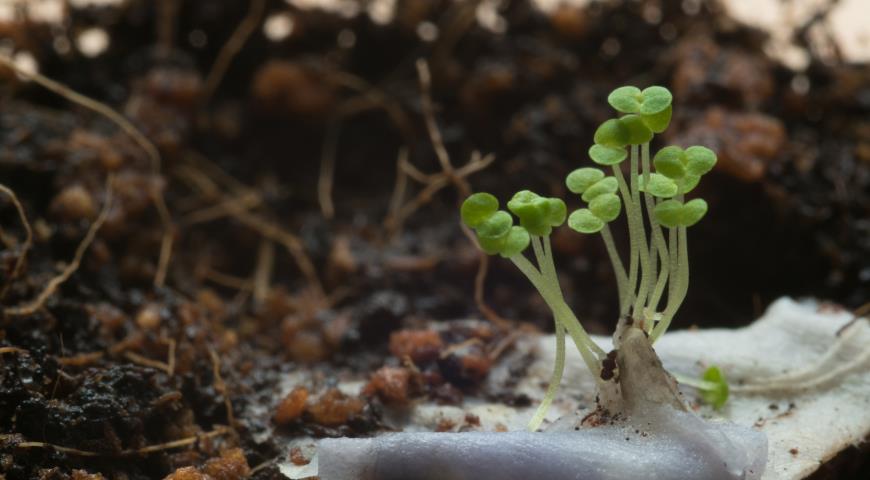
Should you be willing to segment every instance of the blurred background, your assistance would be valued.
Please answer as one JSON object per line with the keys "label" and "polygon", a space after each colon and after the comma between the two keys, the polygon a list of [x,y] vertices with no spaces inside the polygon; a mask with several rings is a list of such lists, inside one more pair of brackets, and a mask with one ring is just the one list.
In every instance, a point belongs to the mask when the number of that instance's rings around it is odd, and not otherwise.
{"label": "blurred background", "polygon": [[[21,243],[27,233],[9,196],[0,196],[0,281],[4,311],[0,343],[32,352],[2,364],[7,385],[0,395],[0,426],[5,430],[81,448],[123,448],[174,439],[217,422],[234,424],[251,465],[278,455],[280,440],[253,440],[272,417],[244,409],[265,399],[282,374],[304,367],[328,377],[334,368],[367,372],[383,364],[391,333],[464,319],[488,319],[498,332],[551,327],[547,308],[509,261],[482,258],[458,225],[458,204],[470,191],[489,190],[504,201],[521,188],[563,198],[576,209],[562,182],[570,170],[591,164],[586,154],[596,125],[613,115],[605,96],[618,85],[665,85],[675,94],[674,121],[653,146],[704,144],[718,153],[719,164],[695,192],[711,205],[706,219],[690,231],[691,287],[674,327],[745,326],[781,295],[818,298],[826,308],[858,308],[870,298],[870,4],[861,0],[610,0],[606,1],[272,0],[5,0],[0,6],[0,182],[16,193],[32,227],[32,247]],[[617,315],[615,282],[600,239],[561,229],[553,237],[563,287],[582,320],[595,333],[608,334]],[[54,465],[77,465],[136,478],[157,478],[201,458],[169,456],[122,465],[33,452],[0,466],[12,480]],[[83,379],[58,381],[64,368],[101,372],[102,419],[156,418],[183,426],[172,432],[123,424],[113,445],[83,409]],[[44,301],[18,312],[70,263],[89,230],[95,230],[77,269]],[[137,404],[180,390],[183,406],[169,412]],[[480,378],[453,377],[441,367],[448,383],[463,390]],[[225,358],[224,379],[217,384],[211,351]],[[107,107],[132,122],[118,126]],[[479,334],[464,330],[451,338],[457,342]],[[69,430],[72,415],[89,427]],[[144,369],[132,372],[116,366],[131,362]],[[62,409],[48,400],[68,394]],[[39,371],[37,380],[21,380],[26,371]],[[273,478],[275,472],[264,467],[257,478]],[[626,244],[624,228],[616,228],[617,241]],[[101,103],[88,104],[71,90]]]}

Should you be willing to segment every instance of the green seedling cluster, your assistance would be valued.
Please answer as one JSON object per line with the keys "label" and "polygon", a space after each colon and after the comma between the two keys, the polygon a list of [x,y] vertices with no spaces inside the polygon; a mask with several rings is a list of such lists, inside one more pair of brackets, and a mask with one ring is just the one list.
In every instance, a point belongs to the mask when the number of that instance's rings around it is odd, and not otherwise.
{"label": "green seedling cluster", "polygon": [[[463,203],[461,211],[464,223],[475,230],[480,247],[488,254],[498,254],[512,261],[540,293],[553,312],[557,344],[556,363],[544,400],[530,423],[530,429],[537,429],[543,419],[559,385],[564,367],[566,334],[571,338],[587,366],[597,377],[606,353],[592,341],[566,303],[556,275],[549,237],[553,229],[566,222],[570,228],[582,234],[600,234],[603,240],[616,277],[621,315],[630,318],[647,331],[651,342],[655,342],[667,329],[686,296],[689,278],[688,243],[687,229],[705,217],[708,207],[703,198],[685,199],[716,164],[716,155],[710,149],[700,146],[687,147],[667,146],[650,156],[650,143],[655,135],[667,130],[672,114],[672,95],[666,88],[655,85],[642,90],[632,86],[616,88],[608,97],[608,102],[620,115],[602,123],[594,133],[594,143],[588,152],[590,159],[602,168],[582,167],[571,172],[566,179],[566,187],[586,205],[567,215],[566,203],[556,198],[548,198],[526,190],[518,192],[507,204],[508,211],[499,210],[499,200],[487,193],[474,193]],[[631,245],[626,264],[617,249],[610,228],[624,211]],[[537,266],[524,255],[530,244]],[[511,212],[520,220],[515,226]]]}

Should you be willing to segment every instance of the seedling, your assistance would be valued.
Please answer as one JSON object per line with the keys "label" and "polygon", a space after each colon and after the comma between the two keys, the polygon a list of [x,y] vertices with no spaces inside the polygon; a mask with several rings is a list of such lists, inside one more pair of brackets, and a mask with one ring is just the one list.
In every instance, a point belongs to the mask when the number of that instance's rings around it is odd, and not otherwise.
{"label": "seedling", "polygon": [[717,366],[711,366],[705,371],[700,379],[696,379],[679,375],[674,375],[680,383],[690,386],[698,390],[702,400],[710,405],[717,410],[721,409],[727,401],[729,394],[729,386],[724,375]]}
{"label": "seedling", "polygon": [[[621,320],[616,333],[627,324],[643,329],[651,345],[665,333],[685,298],[689,284],[688,229],[704,217],[708,209],[707,203],[698,197],[687,201],[686,197],[715,165],[717,156],[708,148],[696,145],[685,149],[675,146],[664,147],[651,158],[650,141],[668,127],[672,113],[672,95],[665,87],[654,86],[643,89],[627,86],[618,88],[609,95],[608,101],[613,108],[624,115],[604,121],[594,133],[594,143],[588,152],[590,159],[602,168],[584,167],[576,169],[566,177],[566,187],[587,205],[574,211],[567,218],[568,227],[582,234],[600,234],[612,265],[617,285]],[[555,323],[556,351],[555,365],[546,394],[529,424],[531,431],[539,427],[556,393],[564,370],[566,334],[570,337],[586,365],[599,382],[599,391],[612,376],[614,360],[590,338],[565,300],[557,278],[550,238],[551,231],[565,222],[567,209],[563,201],[522,190],[507,203],[507,209],[519,218],[518,226],[508,211],[499,210],[499,200],[487,193],[474,193],[464,202],[461,209],[463,221],[476,232],[479,245],[487,254],[498,254],[511,260],[539,292],[553,313]],[[718,369],[707,370],[703,383],[694,382],[708,401],[718,408],[727,400],[727,385]],[[626,267],[614,241],[609,225],[618,219],[624,210],[631,244]],[[536,265],[524,255],[530,243]]]}

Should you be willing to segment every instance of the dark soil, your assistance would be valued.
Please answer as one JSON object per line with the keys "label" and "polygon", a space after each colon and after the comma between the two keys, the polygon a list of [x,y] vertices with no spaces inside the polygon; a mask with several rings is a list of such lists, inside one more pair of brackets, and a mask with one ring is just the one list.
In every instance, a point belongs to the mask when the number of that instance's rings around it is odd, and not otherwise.
{"label": "dark soil", "polygon": [[[458,226],[457,190],[447,185],[394,232],[385,223],[396,181],[399,150],[407,149],[409,162],[427,174],[441,170],[423,120],[415,61],[425,57],[431,66],[437,120],[454,165],[464,165],[475,151],[496,155],[492,165],[468,178],[473,188],[506,198],[521,187],[566,198],[563,177],[584,163],[594,128],[610,115],[604,98],[615,86],[661,84],[673,89],[677,103],[668,141],[709,145],[719,153],[720,164],[698,190],[711,206],[707,219],[692,230],[692,287],[675,326],[744,326],[780,295],[817,297],[854,309],[869,300],[870,258],[870,68],[814,58],[805,73],[795,73],[763,54],[764,34],[735,23],[712,3],[689,15],[678,0],[597,3],[585,10],[563,9],[548,17],[521,1],[504,2],[505,33],[495,33],[474,23],[474,2],[400,0],[394,20],[382,26],[363,14],[352,16],[296,9],[279,0],[265,1],[265,17],[284,11],[294,19],[290,37],[273,42],[256,27],[209,98],[205,81],[222,47],[248,13],[249,1],[187,2],[131,0],[121,7],[70,8],[63,26],[21,21],[0,23],[4,43],[34,55],[41,73],[124,113],[158,147],[163,160],[158,173],[136,141],[103,117],[0,69],[0,182],[16,193],[34,230],[34,241],[20,275],[12,277],[26,235],[11,201],[0,195],[0,285],[4,309],[29,302],[70,259],[104,205],[108,175],[112,174],[114,199],[78,270],[33,314],[0,316],[0,480],[61,479],[235,478],[278,479],[275,462],[287,459],[286,440],[299,435],[367,435],[382,428],[382,407],[426,396],[451,404],[474,392],[511,332],[484,321],[458,321],[482,317],[473,295],[479,255]],[[565,230],[554,235],[562,283],[590,330],[607,334],[617,317],[615,284],[601,242]],[[549,327],[546,308],[510,262],[492,259],[484,297],[497,314],[518,324],[510,331]],[[318,199],[318,174],[331,137],[335,139],[334,218],[325,217]],[[820,472],[821,478],[864,478],[870,469],[866,453],[855,449]],[[164,284],[155,285],[164,230],[156,204],[162,195],[171,214],[173,249]],[[93,59],[76,50],[75,37],[95,25],[109,33],[109,48]],[[358,398],[335,390],[337,379],[350,371],[373,378]],[[308,380],[285,397],[282,380],[301,372]],[[423,21],[438,27],[438,39],[424,42],[417,33]],[[315,267],[307,276],[298,261],[306,255]],[[423,188],[411,179],[405,202]],[[660,20],[643,14],[660,4]],[[529,402],[504,394],[506,402]]]}

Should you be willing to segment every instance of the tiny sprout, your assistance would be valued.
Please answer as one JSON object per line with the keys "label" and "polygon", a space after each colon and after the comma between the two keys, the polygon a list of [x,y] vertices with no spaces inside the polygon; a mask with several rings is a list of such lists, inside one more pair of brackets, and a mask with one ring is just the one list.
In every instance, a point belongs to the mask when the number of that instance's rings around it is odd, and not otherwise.
{"label": "tiny sprout", "polygon": [[698,389],[701,398],[704,402],[710,405],[716,410],[720,410],[726,403],[729,397],[729,386],[724,375],[717,366],[710,366],[703,374],[700,379],[693,378],[680,375],[674,375],[679,383]]}
{"label": "tiny sprout", "polygon": [[608,166],[619,164],[627,158],[627,153],[624,147],[608,147],[603,145],[595,144],[590,147],[588,152],[591,159],[598,164]]}
{"label": "tiny sprout", "polygon": [[670,198],[678,194],[679,190],[678,184],[673,180],[664,175],[657,173],[650,173],[648,182],[644,180],[644,175],[638,175],[639,190],[642,192],[647,192],[655,197],[662,198]]}
{"label": "tiny sprout", "polygon": [[716,366],[711,366],[703,374],[702,379],[705,385],[699,390],[704,401],[712,405],[714,409],[721,409],[727,401],[729,396],[729,386],[721,370]]}
{"label": "tiny sprout", "polygon": [[516,193],[507,205],[509,210],[519,217],[521,226],[527,230],[530,235],[544,236],[549,235],[552,229],[564,223],[567,213],[566,204],[560,199],[542,197],[528,190],[524,190]]}
{"label": "tiny sprout", "polygon": [[702,199],[694,199],[684,204],[677,200],[666,200],[656,205],[654,212],[656,220],[663,226],[671,228],[680,227],[688,227],[692,226],[702,219],[706,213],[708,208],[706,201]]}
{"label": "tiny sprout", "polygon": [[568,224],[570,228],[580,233],[588,234],[597,233],[604,227],[605,223],[602,219],[597,216],[589,209],[584,208],[572,212],[568,219]]}
{"label": "tiny sprout", "polygon": [[589,209],[593,214],[604,222],[608,223],[614,220],[619,216],[621,209],[621,200],[615,193],[604,193],[591,200],[589,204]]}
{"label": "tiny sprout", "polygon": [[639,115],[630,114],[624,116],[619,119],[619,122],[625,127],[628,132],[629,143],[633,145],[640,145],[651,141],[653,134],[652,130],[647,126]]}
{"label": "tiny sprout", "polygon": [[605,173],[599,169],[591,167],[583,167],[573,171],[566,177],[566,187],[573,193],[578,194],[582,194],[591,186],[605,177]]}
{"label": "tiny sprout", "polygon": [[605,177],[589,187],[584,192],[580,198],[585,202],[590,202],[598,196],[603,194],[614,193],[618,190],[618,181],[613,177]]}
{"label": "tiny sprout", "polygon": [[609,119],[600,125],[594,134],[594,143],[608,147],[619,148],[629,145],[630,136],[630,132],[626,125],[619,119]]}

